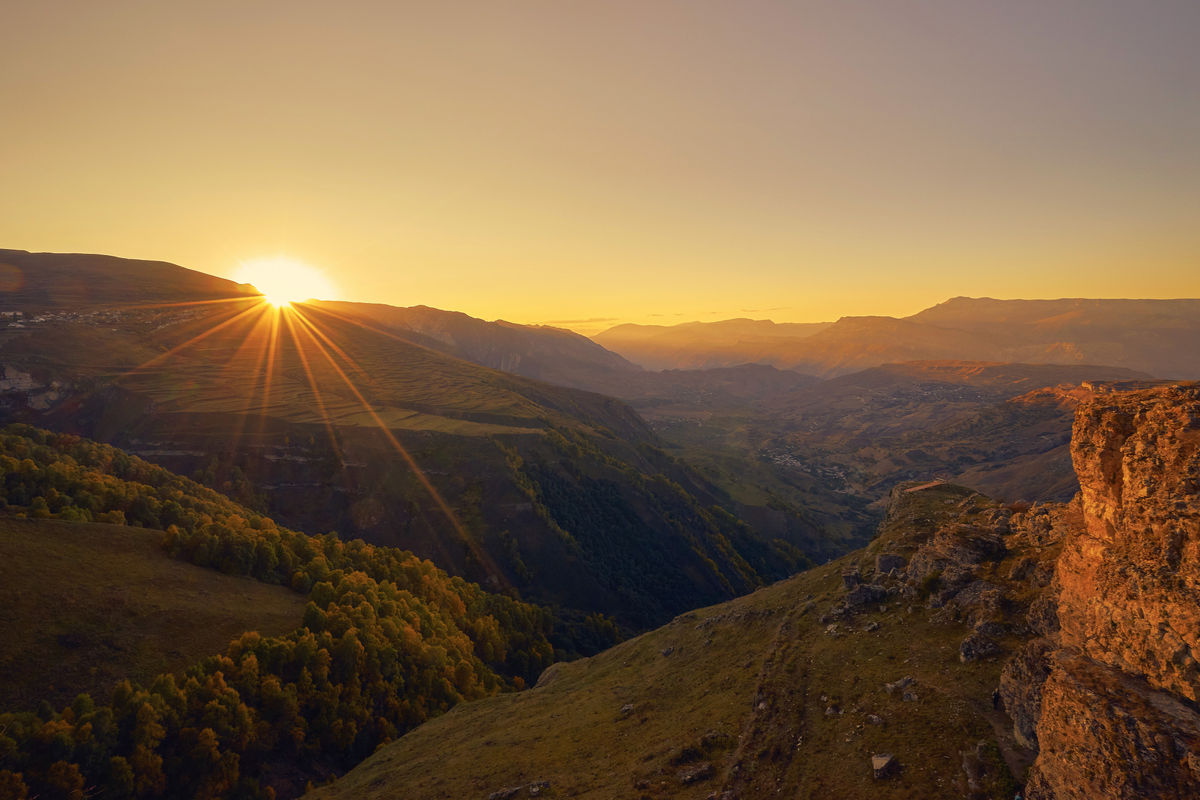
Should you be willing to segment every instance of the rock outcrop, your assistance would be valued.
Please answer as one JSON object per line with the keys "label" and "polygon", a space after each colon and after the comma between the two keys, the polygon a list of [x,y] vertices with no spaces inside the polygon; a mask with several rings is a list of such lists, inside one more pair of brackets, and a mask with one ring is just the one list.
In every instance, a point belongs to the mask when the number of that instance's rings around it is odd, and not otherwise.
{"label": "rock outcrop", "polygon": [[1010,661],[1001,686],[1016,707],[1015,726],[1022,739],[1040,748],[1026,794],[1032,800],[1072,800],[1076,798],[1200,798],[1200,573],[1200,385],[1186,385],[1098,397],[1078,408],[1071,451],[1081,487],[1082,524],[1068,530],[1055,574],[1057,632]]}

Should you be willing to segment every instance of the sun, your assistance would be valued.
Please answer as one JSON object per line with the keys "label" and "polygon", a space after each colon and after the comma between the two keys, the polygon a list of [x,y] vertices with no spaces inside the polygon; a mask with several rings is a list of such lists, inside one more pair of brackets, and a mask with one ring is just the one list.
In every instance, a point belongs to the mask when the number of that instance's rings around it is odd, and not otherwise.
{"label": "sun", "polygon": [[285,308],[293,303],[313,299],[332,300],[337,298],[337,293],[331,281],[319,270],[299,260],[282,255],[243,260],[235,277],[238,282],[251,284],[261,292],[266,300],[277,308]]}

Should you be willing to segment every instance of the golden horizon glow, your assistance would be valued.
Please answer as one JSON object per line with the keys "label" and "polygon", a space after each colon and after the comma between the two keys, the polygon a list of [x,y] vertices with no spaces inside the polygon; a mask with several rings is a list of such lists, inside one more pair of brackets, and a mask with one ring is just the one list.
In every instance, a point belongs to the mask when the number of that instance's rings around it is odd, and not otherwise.
{"label": "golden horizon glow", "polygon": [[267,302],[277,309],[287,308],[294,303],[312,299],[331,300],[339,299],[339,294],[330,280],[318,269],[304,262],[286,255],[277,255],[257,258],[241,262],[235,278],[238,282],[251,284],[263,295]]}
{"label": "golden horizon glow", "polygon": [[337,267],[339,298],[456,310],[478,317],[597,330],[619,322],[662,323],[767,316],[778,322],[827,320],[846,315],[906,315],[953,297],[1194,297],[1200,295],[1200,159],[1197,155],[1200,3],[1001,3],[930,0],[917,16],[906,3],[487,3],[466,16],[455,3],[404,4],[364,0],[353,4],[262,2],[244,5],[236,24],[196,3],[63,3],[7,3],[6,27],[22,31],[0,53],[0,106],[23,109],[5,122],[4,191],[0,196],[0,247],[166,260],[227,278],[246,256],[284,252]]}

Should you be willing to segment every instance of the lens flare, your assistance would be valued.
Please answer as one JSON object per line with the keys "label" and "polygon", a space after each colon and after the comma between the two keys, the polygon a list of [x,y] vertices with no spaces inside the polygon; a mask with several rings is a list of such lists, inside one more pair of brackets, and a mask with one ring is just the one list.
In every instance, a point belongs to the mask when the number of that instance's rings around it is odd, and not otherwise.
{"label": "lens flare", "polygon": [[248,260],[242,263],[235,277],[239,282],[251,284],[261,292],[267,301],[277,308],[285,308],[293,303],[313,299],[332,300],[337,298],[336,289],[327,277],[319,270],[301,261],[287,256],[279,255]]}

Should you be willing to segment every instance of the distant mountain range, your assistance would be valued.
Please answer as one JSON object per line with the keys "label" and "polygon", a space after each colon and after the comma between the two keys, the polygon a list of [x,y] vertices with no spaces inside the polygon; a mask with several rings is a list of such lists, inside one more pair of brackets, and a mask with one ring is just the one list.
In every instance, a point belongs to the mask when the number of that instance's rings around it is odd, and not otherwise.
{"label": "distant mountain range", "polygon": [[718,366],[732,366],[744,363],[772,363],[770,354],[784,343],[806,338],[830,327],[834,323],[776,323],[771,321],[740,318],[708,323],[692,322],[669,326],[629,324],[618,325],[592,337],[595,341],[648,369],[694,369]]}
{"label": "distant mountain range", "polygon": [[844,317],[835,322],[798,326],[750,320],[684,324],[670,327],[622,325],[592,337],[600,344],[647,368],[707,368],[758,362],[822,377],[831,377],[887,363],[921,360],[970,360],[1025,363],[1100,364],[1130,368],[1164,378],[1189,379],[1200,377],[1200,300],[1100,300],[1096,299],[1008,300],[957,297],[909,317]]}

